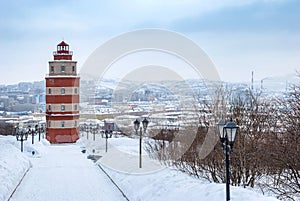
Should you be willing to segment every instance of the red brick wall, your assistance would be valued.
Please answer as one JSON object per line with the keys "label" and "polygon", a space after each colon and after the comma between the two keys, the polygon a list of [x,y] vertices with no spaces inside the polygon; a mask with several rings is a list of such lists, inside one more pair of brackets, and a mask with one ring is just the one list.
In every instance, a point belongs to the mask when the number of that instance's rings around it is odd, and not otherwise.
{"label": "red brick wall", "polygon": [[78,78],[70,77],[59,77],[55,78],[54,76],[52,77],[47,77],[46,80],[46,87],[79,87],[80,81],[79,83],[80,78],[76,77]]}
{"label": "red brick wall", "polygon": [[63,104],[79,103],[79,95],[46,95],[46,103],[49,104],[58,104],[65,103]]}
{"label": "red brick wall", "polygon": [[47,132],[46,136],[47,140],[51,143],[71,143],[76,142],[79,138],[79,134],[78,136],[79,130],[79,128],[66,128],[62,129],[56,128],[47,128]]}
{"label": "red brick wall", "polygon": [[78,115],[70,116],[46,116],[46,120],[72,120],[79,119],[79,113]]}
{"label": "red brick wall", "polygon": [[72,60],[72,55],[54,55],[54,60]]}

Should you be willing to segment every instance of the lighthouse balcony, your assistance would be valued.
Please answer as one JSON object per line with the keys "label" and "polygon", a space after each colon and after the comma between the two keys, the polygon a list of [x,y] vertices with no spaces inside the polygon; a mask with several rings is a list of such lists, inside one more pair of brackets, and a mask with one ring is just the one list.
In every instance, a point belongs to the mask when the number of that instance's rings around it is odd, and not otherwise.
{"label": "lighthouse balcony", "polygon": [[54,56],[61,55],[73,55],[73,51],[64,50],[60,50],[58,51],[54,51],[53,54]]}
{"label": "lighthouse balcony", "polygon": [[54,60],[72,60],[73,51],[72,53],[72,51],[64,50],[57,50],[59,51],[55,51],[53,52],[54,58]]}

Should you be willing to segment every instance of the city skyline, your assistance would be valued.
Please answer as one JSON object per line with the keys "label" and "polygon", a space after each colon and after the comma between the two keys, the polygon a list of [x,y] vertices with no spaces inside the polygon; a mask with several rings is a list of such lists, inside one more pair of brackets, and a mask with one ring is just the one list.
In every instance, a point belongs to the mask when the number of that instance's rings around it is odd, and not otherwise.
{"label": "city skyline", "polygon": [[36,81],[43,80],[47,71],[48,61],[52,60],[52,51],[55,51],[57,44],[63,39],[70,45],[70,49],[74,52],[74,59],[78,61],[79,70],[91,53],[99,46],[116,35],[135,30],[147,28],[165,29],[179,33],[189,38],[199,45],[208,55],[215,64],[222,81],[251,81],[251,71],[254,71],[256,81],[271,76],[277,76],[296,73],[300,68],[299,48],[300,40],[300,27],[297,22],[300,16],[299,2],[292,0],[266,0],[262,1],[250,0],[241,2],[236,0],[224,1],[195,1],[191,0],[183,2],[179,1],[130,1],[117,1],[103,2],[91,1],[87,2],[83,1],[62,1],[41,2],[33,0],[27,1],[1,2],[0,43],[1,60],[0,64],[1,72],[1,84],[13,84],[23,81]]}

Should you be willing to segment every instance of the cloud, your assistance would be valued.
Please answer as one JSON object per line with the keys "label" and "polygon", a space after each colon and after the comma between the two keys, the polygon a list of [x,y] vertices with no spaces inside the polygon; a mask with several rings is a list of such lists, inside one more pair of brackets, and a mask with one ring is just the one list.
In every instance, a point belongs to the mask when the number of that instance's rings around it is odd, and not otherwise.
{"label": "cloud", "polygon": [[200,31],[223,32],[255,32],[253,33],[261,32],[288,31],[292,32],[296,31],[299,32],[300,28],[298,21],[300,17],[300,3],[293,1],[285,1],[284,3],[280,1],[266,1],[262,2],[254,1],[246,6],[234,7],[229,7],[216,11],[212,11],[204,15],[200,14],[183,18],[172,23],[171,28],[179,31],[188,32]]}
{"label": "cloud", "polygon": [[[263,4],[268,5],[282,5],[283,0],[267,0],[263,1],[255,0],[247,0],[243,1],[237,0],[188,0],[184,1],[178,0],[152,1],[154,0],[137,1],[124,1],[120,0],[114,1],[86,1],[82,0],[76,1],[50,1],[43,2],[35,0],[29,0],[27,1],[12,1],[2,2],[0,16],[2,20],[0,22],[1,38],[6,37],[10,38],[11,34],[15,37],[21,37],[24,35],[33,35],[35,38],[42,34],[50,34],[57,32],[64,32],[91,33],[97,31],[109,32],[111,30],[116,32],[127,31],[133,28],[148,27],[152,26],[169,28],[178,27],[182,30],[196,28],[199,22],[201,26],[208,27],[216,24],[222,28],[230,27],[230,21],[232,25],[239,26],[244,26],[241,21],[235,19],[237,15],[245,16],[246,13],[249,14],[250,10],[246,10],[245,14],[239,12],[237,8]],[[216,13],[222,13],[221,22],[217,23],[220,19]]]}
{"label": "cloud", "polygon": [[[89,1],[83,0],[74,1],[70,0],[54,0],[50,1],[28,0],[16,0],[14,1],[0,1],[0,48],[1,56],[0,69],[4,72],[1,80],[16,79],[9,75],[19,74],[21,68],[29,68],[35,70],[23,72],[25,77],[34,79],[43,78],[47,66],[47,62],[52,57],[51,53],[59,41],[64,37],[71,47],[80,63],[102,42],[114,36],[134,29],[147,28],[160,28],[173,30],[188,36],[193,35],[192,39],[201,44],[204,40],[207,48],[213,56],[220,59],[222,66],[229,66],[230,61],[222,59],[225,51],[227,58],[240,53],[240,58],[246,57],[246,52],[239,52],[238,47],[245,45],[249,54],[255,55],[260,50],[270,51],[273,47],[274,51],[284,51],[285,55],[295,55],[295,46],[299,47],[299,25],[297,21],[300,17],[299,4],[297,0],[187,0],[166,0],[162,1],[144,0],[125,1],[121,0],[103,1],[93,0]],[[273,54],[266,54],[270,62],[273,55],[279,56],[278,52]],[[271,35],[274,39],[266,45],[265,40]],[[243,63],[242,59],[238,61],[239,65]],[[297,63],[296,58],[290,63]],[[244,45],[244,40],[250,41]],[[246,40],[244,33],[248,34]],[[276,39],[283,42],[276,42]],[[287,40],[287,44],[282,43]],[[251,62],[247,60],[245,64]]]}

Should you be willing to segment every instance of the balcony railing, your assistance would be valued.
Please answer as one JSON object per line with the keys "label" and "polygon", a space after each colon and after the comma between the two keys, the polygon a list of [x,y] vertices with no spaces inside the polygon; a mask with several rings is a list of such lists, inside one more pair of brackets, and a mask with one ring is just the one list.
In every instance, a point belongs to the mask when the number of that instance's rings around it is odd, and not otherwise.
{"label": "balcony railing", "polygon": [[59,73],[61,74],[55,73],[57,74],[53,73],[48,73],[50,74],[46,74],[46,77],[54,77],[52,76],[60,77],[58,76],[64,77],[68,76],[69,77],[80,77],[80,75],[79,74],[69,73]]}
{"label": "balcony railing", "polygon": [[53,53],[54,57],[56,55],[73,55],[73,51],[66,51],[63,50],[59,51],[54,51]]}

